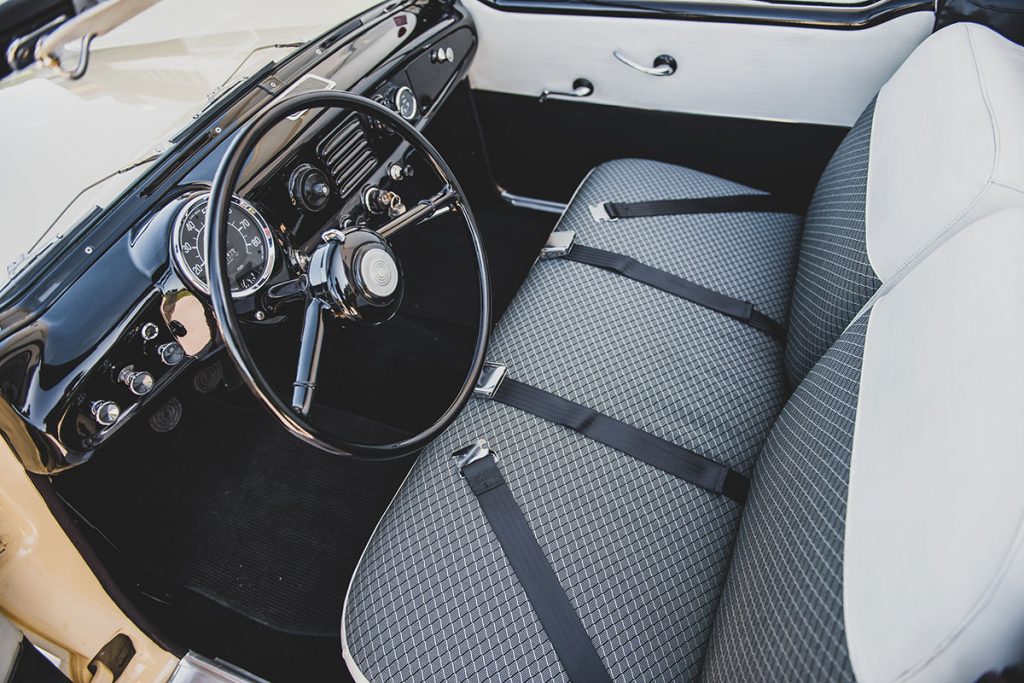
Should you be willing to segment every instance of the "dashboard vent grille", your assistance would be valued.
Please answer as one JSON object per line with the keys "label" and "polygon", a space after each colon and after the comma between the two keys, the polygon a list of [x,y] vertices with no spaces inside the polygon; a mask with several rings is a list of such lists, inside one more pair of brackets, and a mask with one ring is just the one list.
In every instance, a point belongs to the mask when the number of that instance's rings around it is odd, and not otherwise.
{"label": "dashboard vent grille", "polygon": [[342,198],[347,198],[372,171],[377,163],[369,144],[360,119],[354,113],[342,121],[337,127],[318,147],[317,154],[331,175]]}

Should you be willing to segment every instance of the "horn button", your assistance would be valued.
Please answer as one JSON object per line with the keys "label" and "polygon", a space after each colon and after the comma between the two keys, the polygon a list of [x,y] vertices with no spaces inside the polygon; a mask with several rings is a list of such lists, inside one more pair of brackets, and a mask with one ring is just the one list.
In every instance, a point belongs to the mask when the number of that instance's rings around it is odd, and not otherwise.
{"label": "horn button", "polygon": [[330,229],[323,234],[323,243],[317,247],[310,259],[308,274],[310,292],[324,303],[335,316],[345,319],[370,324],[378,324],[392,318],[401,303],[403,287],[400,265],[390,247],[379,234],[371,230],[358,229],[345,232]]}

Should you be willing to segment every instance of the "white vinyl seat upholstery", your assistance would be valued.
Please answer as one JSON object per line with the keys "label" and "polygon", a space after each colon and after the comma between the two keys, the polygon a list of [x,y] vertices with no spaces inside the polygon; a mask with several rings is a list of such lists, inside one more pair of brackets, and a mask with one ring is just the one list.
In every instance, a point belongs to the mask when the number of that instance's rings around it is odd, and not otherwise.
{"label": "white vinyl seat upholstery", "polygon": [[987,670],[1024,660],[1023,560],[1024,508],[1013,490],[1021,480],[1019,413],[1024,409],[1024,358],[1012,348],[1024,330],[1024,209],[1024,159],[1024,50],[979,25],[958,24],[938,32],[920,46],[868,107],[824,171],[805,221],[780,213],[739,213],[593,221],[590,203],[748,194],[750,189],[687,169],[637,159],[604,163],[586,179],[558,225],[586,245],[621,253],[752,304],[789,329],[786,345],[735,320],[616,274],[563,259],[538,262],[493,336],[488,358],[507,365],[511,377],[584,405],[753,477],[746,506],[702,489],[565,428],[497,402],[474,399],[452,427],[422,454],[377,529],[350,584],[342,621],[343,652],[356,681],[567,681],[566,673],[476,499],[452,463],[451,452],[480,437],[489,440],[516,501],[612,680],[974,680]]}

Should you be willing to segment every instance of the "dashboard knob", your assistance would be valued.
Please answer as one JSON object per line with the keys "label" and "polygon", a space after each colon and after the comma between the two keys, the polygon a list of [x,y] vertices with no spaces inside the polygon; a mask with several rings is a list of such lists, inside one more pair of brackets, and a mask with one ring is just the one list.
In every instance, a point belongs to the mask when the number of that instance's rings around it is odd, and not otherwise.
{"label": "dashboard knob", "polygon": [[114,424],[120,418],[121,412],[120,406],[113,401],[107,400],[97,400],[90,403],[90,413],[94,420],[102,427],[108,427]]}
{"label": "dashboard knob", "polygon": [[169,342],[159,346],[157,349],[158,356],[161,362],[168,366],[174,366],[178,364],[184,359],[185,355],[183,348],[176,342]]}
{"label": "dashboard knob", "polygon": [[308,212],[318,212],[327,206],[331,195],[331,190],[328,178],[323,171],[310,164],[302,164],[292,172],[288,184],[289,194],[293,203],[301,209]]}
{"label": "dashboard knob", "polygon": [[148,341],[154,340],[159,334],[159,328],[154,322],[148,322],[143,324],[140,331],[143,340]]}
{"label": "dashboard knob", "polygon": [[453,62],[455,57],[454,50],[450,47],[439,47],[430,52],[430,58],[432,62],[437,63]]}
{"label": "dashboard knob", "polygon": [[399,181],[414,176],[415,171],[412,165],[404,165],[397,163],[392,163],[388,169],[388,176],[395,181]]}
{"label": "dashboard knob", "polygon": [[127,386],[130,391],[137,396],[143,396],[149,393],[154,387],[154,379],[151,373],[144,371],[136,371],[132,365],[127,365],[118,374],[118,381]]}

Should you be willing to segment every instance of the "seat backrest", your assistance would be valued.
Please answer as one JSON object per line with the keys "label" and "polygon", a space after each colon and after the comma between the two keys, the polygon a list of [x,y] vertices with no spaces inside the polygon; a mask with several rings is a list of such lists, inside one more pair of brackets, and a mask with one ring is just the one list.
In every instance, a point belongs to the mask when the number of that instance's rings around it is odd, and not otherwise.
{"label": "seat backrest", "polygon": [[984,672],[1024,662],[1024,456],[1024,354],[1020,350],[1024,327],[1024,209],[1011,209],[991,215],[958,232],[875,300],[824,355],[797,388],[776,423],[759,458],[705,664],[706,680],[976,681]]}
{"label": "seat backrest", "polygon": [[974,220],[1007,207],[1024,206],[1024,49],[984,26],[963,23],[946,27],[923,42],[885,85],[839,147],[820,180],[808,212],[790,313],[786,371],[795,386],[878,290],[891,285],[946,238]]}

